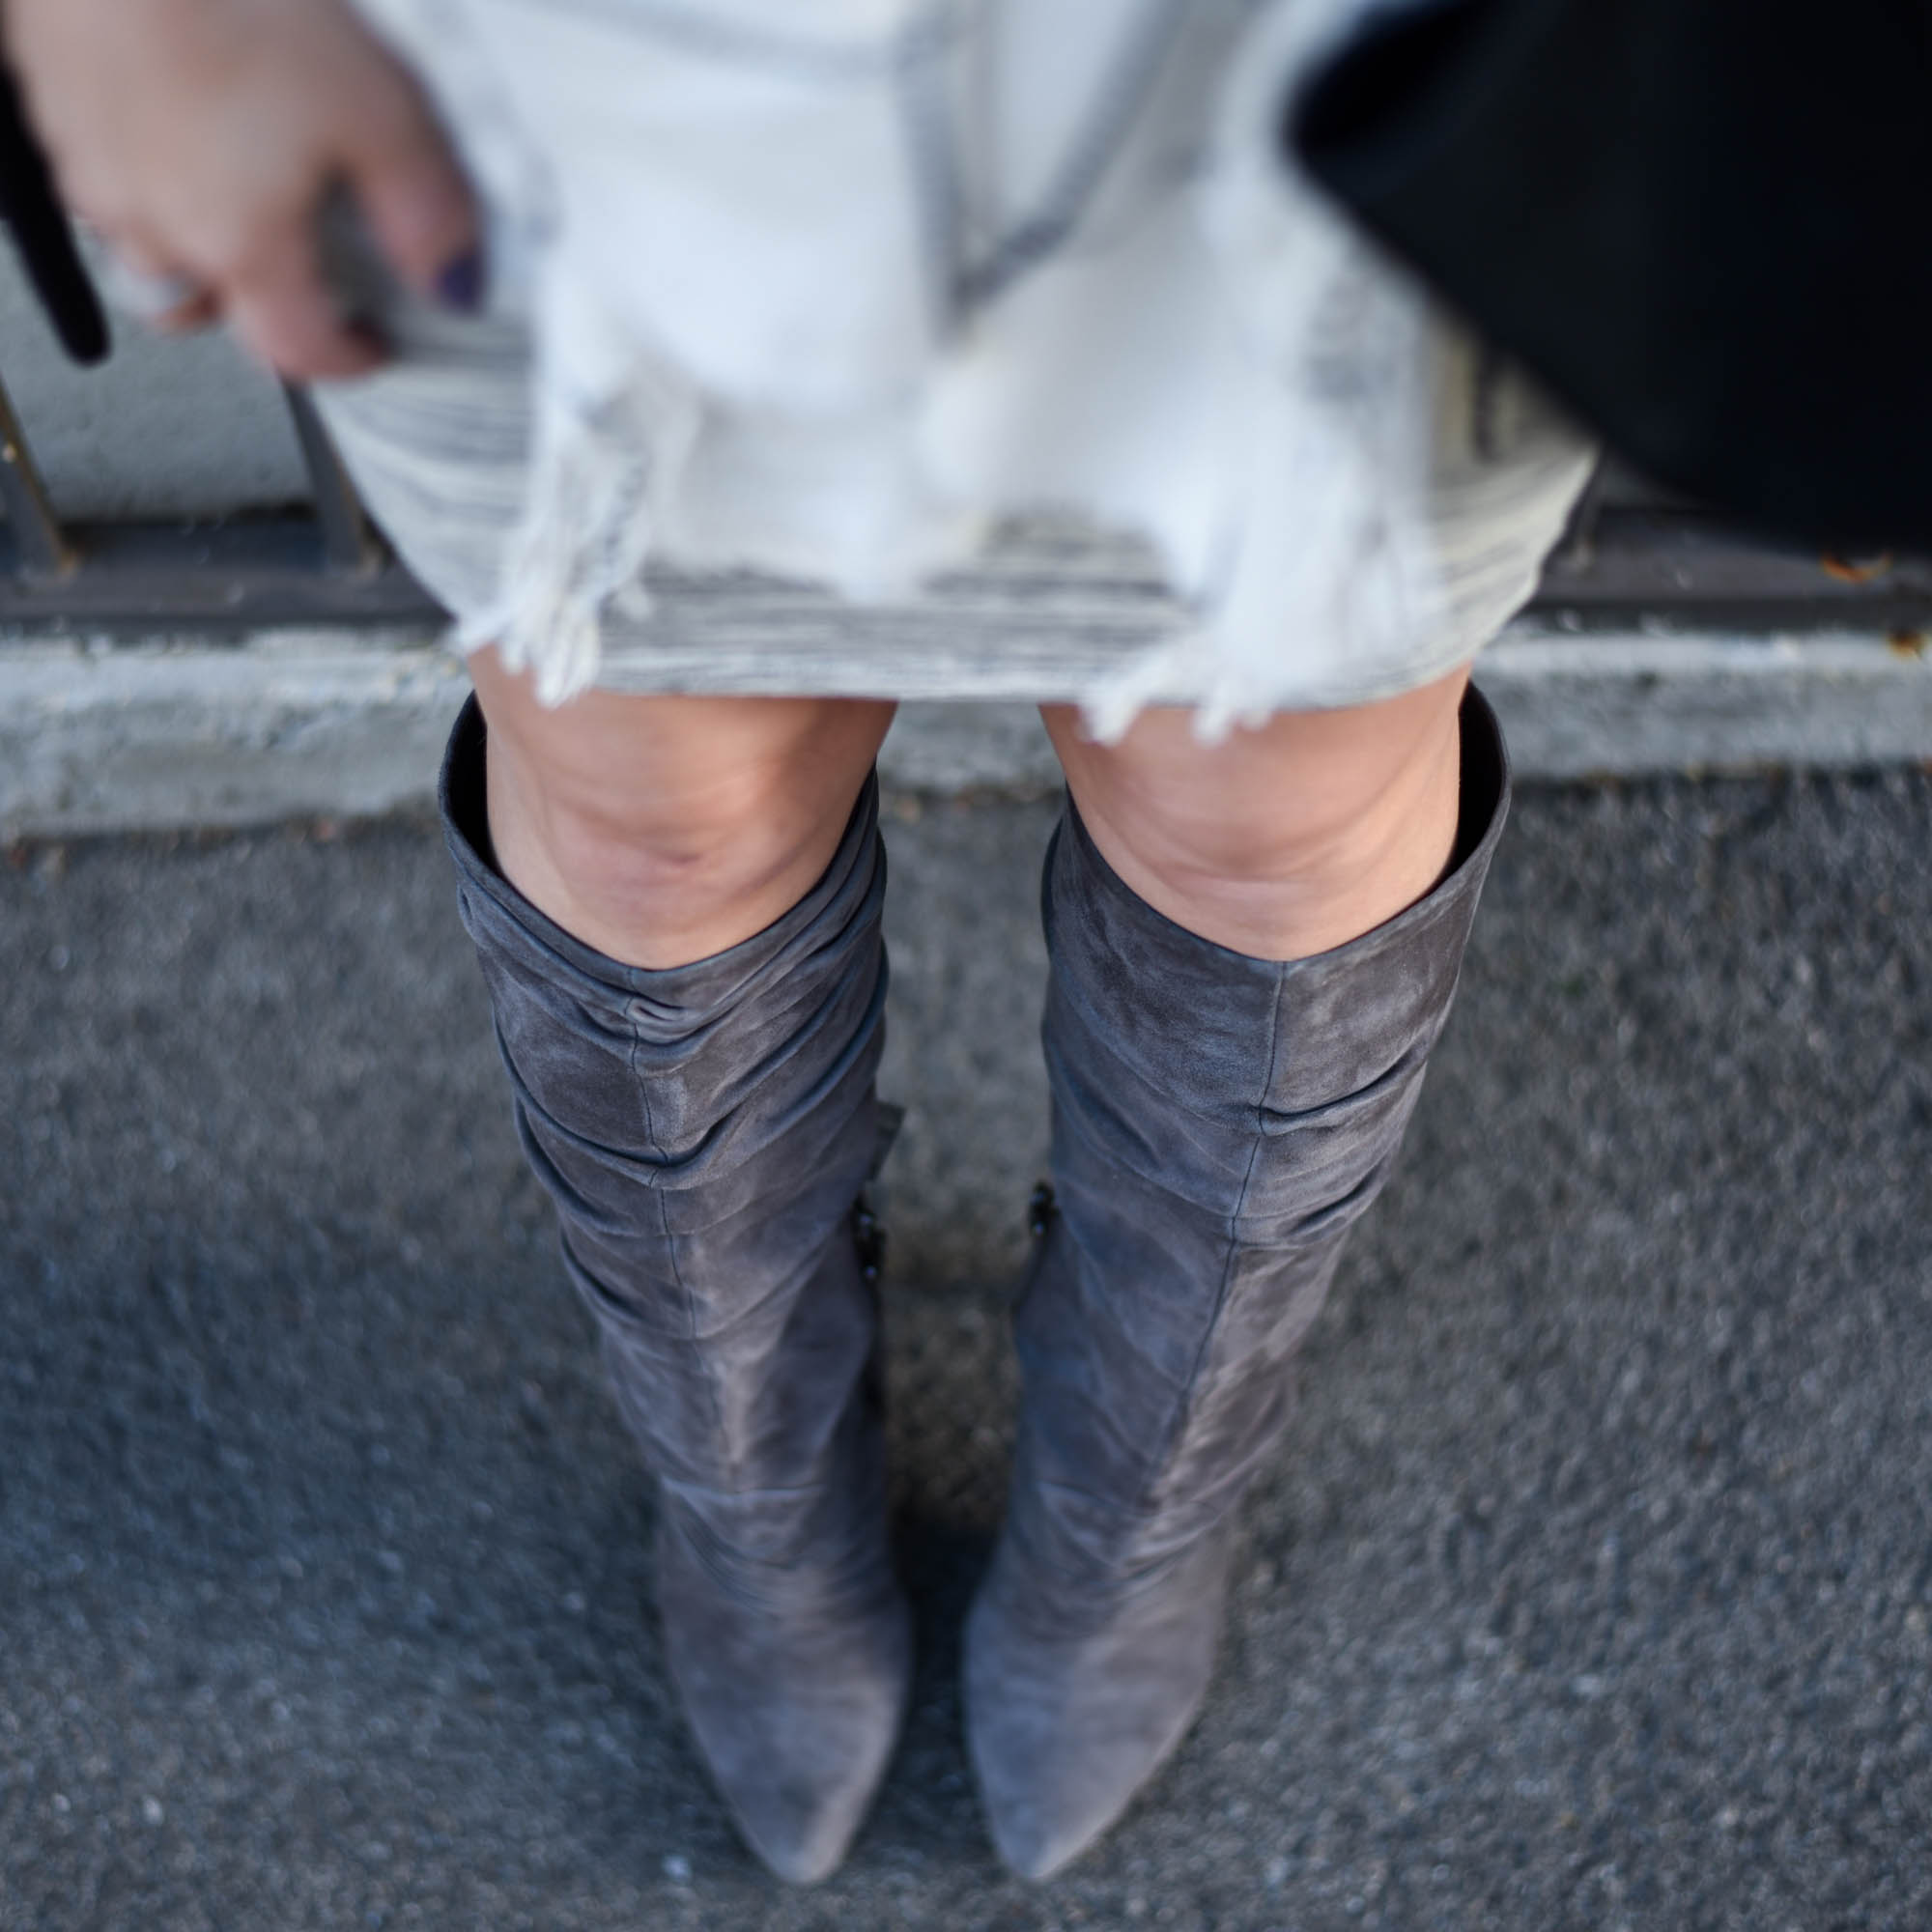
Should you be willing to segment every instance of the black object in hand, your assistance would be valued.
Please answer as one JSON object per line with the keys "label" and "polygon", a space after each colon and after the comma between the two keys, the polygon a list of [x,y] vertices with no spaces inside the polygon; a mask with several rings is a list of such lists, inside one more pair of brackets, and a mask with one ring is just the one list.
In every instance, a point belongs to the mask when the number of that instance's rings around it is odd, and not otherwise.
{"label": "black object in hand", "polygon": [[1286,109],[1282,135],[1308,170],[1378,236],[1627,458],[1658,480],[1768,530],[1825,545],[1932,551],[1932,357],[1924,346],[1932,292],[1932,5],[1920,0],[1410,0],[1377,12]]}
{"label": "black object in hand", "polygon": [[11,77],[0,70],[0,215],[11,229],[33,286],[67,352],[78,362],[90,365],[103,360],[111,348],[108,327],[99,297],[77,251],[71,227],[55,192],[48,164],[27,124],[16,89]]}

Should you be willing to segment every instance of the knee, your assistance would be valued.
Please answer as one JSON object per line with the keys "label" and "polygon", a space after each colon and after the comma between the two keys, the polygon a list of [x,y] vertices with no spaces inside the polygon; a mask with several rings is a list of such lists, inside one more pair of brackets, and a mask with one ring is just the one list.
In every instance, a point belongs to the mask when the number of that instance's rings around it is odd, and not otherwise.
{"label": "knee", "polygon": [[520,791],[526,843],[540,847],[545,866],[580,903],[601,906],[611,918],[642,928],[670,916],[688,918],[761,895],[797,862],[805,831],[786,811],[789,791],[781,769],[740,770],[703,787],[644,795],[602,794],[578,772],[525,771]]}
{"label": "knee", "polygon": [[552,712],[526,701],[521,680],[507,680],[494,663],[480,662],[475,678],[489,727],[488,786],[490,823],[498,865],[514,885],[559,924],[623,963],[652,968],[689,963],[750,937],[797,901],[830,863],[891,718],[891,706],[809,701],[621,697],[599,693]]}
{"label": "knee", "polygon": [[1348,876],[1374,863],[1386,834],[1378,809],[1386,789],[1359,769],[1334,775],[1331,782],[1237,785],[1194,782],[1171,766],[1116,770],[1076,796],[1083,811],[1101,820],[1136,868],[1181,895],[1220,890],[1315,888],[1323,880]]}
{"label": "knee", "polygon": [[1466,673],[1385,702],[1342,712],[1287,714],[1210,748],[1195,741],[1189,713],[1148,713],[1120,746],[1100,747],[1081,738],[1070,713],[1048,717],[1073,796],[1100,850],[1130,887],[1177,923],[1232,950],[1275,959],[1306,956],[1360,935],[1426,892],[1446,864],[1455,837],[1460,769],[1458,713]]}

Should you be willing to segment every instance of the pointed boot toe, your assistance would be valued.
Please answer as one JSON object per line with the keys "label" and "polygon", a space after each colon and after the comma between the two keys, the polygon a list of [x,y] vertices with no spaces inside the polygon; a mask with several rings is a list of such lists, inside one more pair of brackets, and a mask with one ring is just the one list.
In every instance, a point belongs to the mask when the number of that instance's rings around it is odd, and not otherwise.
{"label": "pointed boot toe", "polygon": [[1226,1595],[1228,1540],[1217,1535],[1189,1550],[1180,1562],[1101,1605],[1090,1597],[1076,1615],[1026,1575],[1024,1563],[1009,1553],[974,1605],[967,1622],[964,1666],[968,1743],[985,1818],[1004,1862],[1021,1878],[1046,1880],[1072,1861],[1109,1829],[1183,1738],[1204,1700],[1210,1680]]}
{"label": "pointed boot toe", "polygon": [[748,1604],[720,1586],[697,1560],[685,1538],[668,1523],[659,1540],[659,1600],[668,1668],[692,1734],[744,1839],[768,1867],[787,1882],[809,1886],[826,1879],[840,1865],[874,1799],[901,1731],[909,1700],[912,1650],[910,1611],[890,1577],[857,1600],[779,1605]]}

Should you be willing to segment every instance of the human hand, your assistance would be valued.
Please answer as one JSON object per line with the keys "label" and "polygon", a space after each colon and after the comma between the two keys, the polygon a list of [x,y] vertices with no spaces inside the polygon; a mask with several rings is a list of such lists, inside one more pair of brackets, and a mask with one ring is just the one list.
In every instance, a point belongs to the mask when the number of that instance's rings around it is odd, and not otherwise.
{"label": "human hand", "polygon": [[317,216],[332,192],[352,196],[377,247],[403,281],[450,307],[472,308],[481,295],[478,212],[459,166],[420,89],[342,0],[0,0],[6,51],[68,203],[134,270],[178,284],[185,298],[159,324],[184,328],[222,316],[256,355],[291,380],[360,375],[384,360],[384,347],[368,327],[340,312],[318,255]]}

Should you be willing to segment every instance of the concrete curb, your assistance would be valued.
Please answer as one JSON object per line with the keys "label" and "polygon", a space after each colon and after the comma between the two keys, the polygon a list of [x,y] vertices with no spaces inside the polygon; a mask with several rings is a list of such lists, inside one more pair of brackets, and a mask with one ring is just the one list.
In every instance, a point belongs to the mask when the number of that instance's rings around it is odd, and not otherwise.
{"label": "concrete curb", "polygon": [[[468,687],[459,662],[417,638],[338,631],[277,632],[228,644],[194,639],[109,645],[39,638],[0,643],[0,838],[244,825],[303,816],[364,816],[426,805],[445,728]],[[1520,775],[1528,780],[1788,768],[1856,768],[1932,759],[1932,659],[1882,638],[1849,635],[1768,639],[1719,636],[1551,635],[1515,629],[1485,656],[1480,678],[1503,717]],[[887,785],[907,790],[1037,789],[1057,783],[1057,768],[1037,717],[1027,706],[973,702],[905,706],[881,761]]]}

